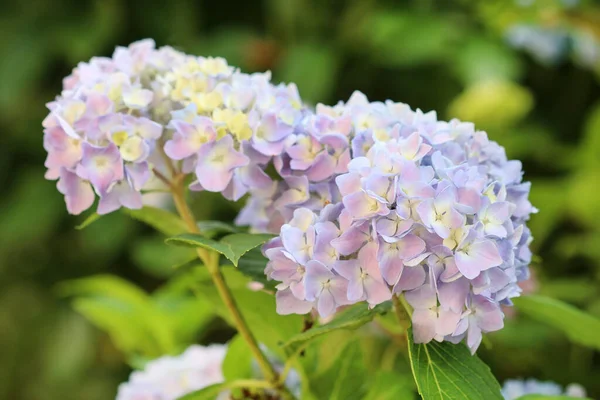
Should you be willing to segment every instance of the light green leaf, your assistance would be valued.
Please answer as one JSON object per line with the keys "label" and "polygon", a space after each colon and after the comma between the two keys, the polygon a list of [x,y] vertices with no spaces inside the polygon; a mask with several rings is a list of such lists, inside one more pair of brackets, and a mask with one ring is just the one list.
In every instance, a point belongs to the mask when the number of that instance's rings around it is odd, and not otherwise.
{"label": "light green leaf", "polygon": [[522,74],[523,66],[516,52],[515,52],[500,41],[495,41],[484,37],[474,36],[468,39],[464,45],[458,48],[452,67],[463,83],[470,84],[481,81],[490,80],[517,80]]}
{"label": "light green leaf", "polygon": [[500,386],[492,374],[488,366],[475,355],[471,355],[467,347],[462,344],[453,344],[446,341],[441,343],[433,341],[427,344],[414,344],[411,328],[408,335],[408,343],[410,360],[414,378],[420,395],[425,400],[461,400],[465,399],[476,400],[503,400],[500,390]]}
{"label": "light green leaf", "polygon": [[378,314],[388,312],[391,308],[391,302],[385,302],[370,310],[365,303],[361,303],[341,312],[329,323],[312,328],[305,332],[296,335],[282,345],[286,351],[293,352],[311,341],[331,332],[342,329],[355,329],[369,322]]}
{"label": "light green leaf", "polygon": [[530,196],[530,200],[532,204],[540,208],[541,212],[536,215],[528,224],[535,238],[543,244],[558,224],[560,224],[565,214],[565,208],[572,203],[567,201],[568,191],[563,189],[570,183],[556,178],[554,179],[538,179],[532,182],[532,190]]}
{"label": "light green leaf", "polygon": [[124,212],[133,218],[150,226],[167,236],[173,236],[181,234],[188,231],[185,224],[177,215],[163,209],[149,206],[145,206],[141,209],[137,210],[127,209],[123,209]]}
{"label": "light green leaf", "polygon": [[151,298],[141,289],[125,280],[115,276],[105,275],[100,275],[91,277],[73,280],[61,283],[58,287],[59,293],[65,296],[74,296],[73,307],[100,328],[108,332],[120,349],[127,353],[140,352],[144,355],[154,357],[175,351],[176,345],[173,330],[169,323],[169,318],[154,305]]}
{"label": "light green leaf", "polygon": [[387,371],[379,371],[369,386],[369,390],[364,400],[394,400],[401,399],[405,400],[414,399],[415,393],[413,390],[412,378],[408,375],[404,375],[397,372]]}
{"label": "light green leaf", "polygon": [[[600,213],[600,203],[598,200],[598,193],[596,185],[590,184],[592,182],[597,182],[600,175],[600,163],[579,170],[575,173],[571,174],[567,183],[566,204],[568,214],[580,224],[592,230],[598,231],[597,217]],[[564,186],[560,186],[561,190],[564,190]]]}
{"label": "light green leaf", "polygon": [[225,391],[230,387],[228,383],[221,383],[217,384],[214,384],[188,394],[178,398],[177,400],[214,400],[221,392]]}
{"label": "light green leaf", "polygon": [[235,381],[230,381],[217,384],[211,385],[178,398],[177,400],[214,400],[221,392],[235,388],[245,388],[262,391],[272,386],[267,381],[253,380],[237,380]]}
{"label": "light green leaf", "polygon": [[224,359],[222,368],[224,377],[228,381],[239,379],[250,378],[252,377],[252,354],[248,346],[244,340],[240,335],[236,335],[228,344],[227,354]]}
{"label": "light green leaf", "polygon": [[388,66],[412,66],[420,64],[440,61],[456,49],[457,40],[462,34],[461,28],[453,19],[441,15],[420,13],[413,13],[401,11],[397,12],[386,10],[366,16],[362,36],[366,40],[365,47],[375,62]]}
{"label": "light green leaf", "polygon": [[574,342],[591,348],[600,349],[600,337],[597,332],[600,332],[600,319],[594,317],[568,304],[555,299],[542,296],[530,295],[513,299],[515,305],[519,311],[538,321],[554,327],[560,330],[564,333]]}
{"label": "light green leaf", "polygon": [[75,227],[75,229],[80,230],[81,230],[85,228],[97,220],[102,216],[94,212],[94,213],[90,215],[80,224]]}
{"label": "light green leaf", "polygon": [[198,263],[198,255],[194,249],[166,245],[162,235],[156,235],[149,237],[143,237],[136,240],[131,243],[131,256],[134,262],[139,268],[152,275],[161,278],[165,278],[173,275],[179,267],[192,262]]}
{"label": "light green leaf", "polygon": [[147,328],[143,322],[140,314],[136,308],[119,301],[112,301],[106,298],[81,298],[73,300],[72,305],[77,312],[82,315],[94,325],[104,331],[108,333],[115,346],[126,354],[132,354],[141,353],[153,357],[160,356],[166,350],[159,346],[153,338],[153,334]]}
{"label": "light green leaf", "polygon": [[161,312],[173,333],[176,339],[177,344],[184,347],[191,343],[194,343],[198,336],[202,334],[210,325],[215,318],[215,313],[210,302],[189,293],[184,293],[170,292],[166,287],[153,293],[152,300],[155,308]]}
{"label": "light green leaf", "polygon": [[250,250],[263,244],[274,236],[266,234],[254,234],[236,233],[224,237],[218,242],[197,234],[185,234],[167,239],[166,242],[170,244],[176,244],[197,247],[202,247],[207,249],[216,251],[223,255],[237,267],[240,258]]}
{"label": "light green leaf", "polygon": [[[280,315],[276,313],[275,297],[263,291],[257,292],[248,290],[247,286],[250,280],[232,266],[222,267],[222,272],[236,302],[240,307],[241,312],[258,341],[280,356],[284,355],[279,343],[287,341],[295,334],[301,331],[303,324],[301,315]],[[197,295],[209,302],[212,306],[213,311],[233,326],[233,322],[230,313],[221,300],[212,281],[208,275],[205,268],[197,268],[173,280],[175,285],[181,289],[185,287],[191,287]]]}
{"label": "light green leaf", "polygon": [[329,369],[311,379],[310,384],[311,390],[317,399],[342,400],[363,400],[366,387],[365,382],[366,368],[363,359],[363,354],[360,346],[357,340],[353,340],[344,347],[344,350],[331,366]]}
{"label": "light green leaf", "polygon": [[540,287],[539,294],[553,298],[581,305],[587,305],[597,294],[599,289],[597,283],[587,278],[565,278],[561,279],[555,279],[543,283]]}
{"label": "light green leaf", "polygon": [[588,114],[584,129],[584,136],[581,142],[580,149],[580,153],[578,157],[576,157],[578,165],[583,169],[593,166],[597,168],[600,164],[599,158],[600,152],[600,103],[594,104],[594,106],[589,114]]}
{"label": "light green leaf", "polygon": [[338,68],[339,61],[335,52],[322,44],[308,43],[296,45],[287,46],[286,50],[277,73],[277,77],[284,82],[294,82],[299,88],[303,99],[310,102],[325,101],[324,97],[331,92],[334,83]]}
{"label": "light green leaf", "polygon": [[128,303],[135,304],[144,304],[147,300],[147,294],[140,288],[121,278],[111,275],[96,275],[96,276],[62,282],[57,286],[57,290],[61,296],[96,296],[109,297],[122,300]]}
{"label": "light green leaf", "polygon": [[501,130],[511,127],[521,121],[531,110],[534,104],[534,98],[529,88],[517,84],[511,81],[481,81],[469,86],[451,102],[448,108],[448,115],[462,120],[471,121],[477,125],[492,130]]}
{"label": "light green leaf", "polygon": [[529,394],[529,395],[522,396],[516,399],[517,400],[587,400],[585,399],[590,400],[586,398],[584,398],[559,395],[557,396],[545,395],[533,394]]}

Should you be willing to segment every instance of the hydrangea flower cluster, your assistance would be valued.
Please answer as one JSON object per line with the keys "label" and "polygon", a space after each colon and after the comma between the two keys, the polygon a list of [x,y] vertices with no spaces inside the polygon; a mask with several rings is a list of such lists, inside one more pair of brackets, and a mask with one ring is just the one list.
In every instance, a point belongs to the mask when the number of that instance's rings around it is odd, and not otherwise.
{"label": "hydrangea flower cluster", "polygon": [[[164,356],[148,363],[143,371],[134,371],[130,376],[129,381],[120,385],[118,391],[116,400],[174,400],[189,393],[224,381],[222,369],[228,346],[219,344],[213,344],[208,346],[192,345],[179,356]],[[291,369],[286,377],[286,386],[299,396],[301,387],[300,377],[295,370]],[[279,374],[283,371],[283,365],[274,359],[270,359]],[[217,400],[225,400],[230,398],[228,391],[219,394]],[[259,373],[257,368],[256,377]]]}
{"label": "hydrangea flower cluster", "polygon": [[544,382],[533,379],[528,379],[526,380],[509,380],[505,381],[502,390],[503,397],[507,400],[514,400],[526,395],[533,394],[539,395],[558,396],[562,395],[577,398],[586,398],[586,392],[584,388],[577,384],[570,384],[564,389],[559,385],[551,381]]}
{"label": "hydrangea flower cluster", "polygon": [[[179,356],[165,356],[149,362],[143,371],[133,371],[127,383],[120,384],[116,400],[174,400],[186,394],[213,384],[223,382],[222,364],[226,354],[227,346],[215,344],[208,346],[193,345]],[[226,392],[217,397],[223,400],[229,398]]]}
{"label": "hydrangea flower cluster", "polygon": [[305,313],[315,308],[322,317],[333,314],[339,306],[365,301],[374,306],[387,300],[395,293],[402,293],[414,310],[412,321],[415,341],[421,343],[433,340],[458,342],[464,339],[473,353],[481,343],[483,333],[503,328],[502,305],[511,305],[510,298],[520,294],[517,282],[528,278],[530,232],[524,224],[534,210],[527,199],[530,185],[522,182],[521,162],[507,160],[504,149],[469,123],[437,121],[435,113],[424,114],[399,103],[369,103],[363,95],[355,94],[347,104],[340,104],[332,108],[322,107],[303,125],[305,129],[275,162],[286,187],[275,199],[256,195],[249,206],[258,198],[282,212],[280,236],[267,245],[264,251],[269,260],[266,273],[269,278],[279,281],[277,299],[279,313]]}
{"label": "hydrangea flower cluster", "polygon": [[93,58],[87,63],[80,63],[64,81],[62,94],[47,106],[51,110],[44,122],[44,146],[48,153],[46,178],[58,181],[57,188],[65,196],[68,212],[78,214],[92,206],[96,193],[99,197],[98,214],[106,214],[121,207],[138,208],[142,206],[142,191],[151,179],[153,169],[166,172],[166,162],[196,176],[191,189],[222,192],[227,198],[237,200],[251,187],[264,190],[272,185],[272,181],[264,172],[264,167],[274,154],[279,154],[296,125],[302,118],[304,111],[295,85],[271,85],[269,74],[243,74],[227,64],[224,59],[189,56],[168,47],[156,49],[153,40],[143,40],[124,48],[118,47],[111,58]]}

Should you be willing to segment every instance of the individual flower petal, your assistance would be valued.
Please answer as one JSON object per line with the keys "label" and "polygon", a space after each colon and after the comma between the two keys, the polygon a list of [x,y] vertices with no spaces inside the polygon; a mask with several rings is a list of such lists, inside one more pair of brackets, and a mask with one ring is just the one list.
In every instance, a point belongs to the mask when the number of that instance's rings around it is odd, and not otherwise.
{"label": "individual flower petal", "polygon": [[244,155],[233,148],[233,140],[231,136],[225,136],[217,142],[205,144],[198,153],[198,162],[195,170],[198,181],[205,190],[216,192],[224,190],[227,186],[233,175],[232,169],[244,166],[249,163],[249,159]]}
{"label": "individual flower petal", "polygon": [[57,185],[58,190],[65,196],[65,200],[68,212],[71,214],[77,215],[91,207],[94,201],[94,193],[89,183],[86,182],[81,179],[74,173],[63,167],[60,172],[60,176]]}

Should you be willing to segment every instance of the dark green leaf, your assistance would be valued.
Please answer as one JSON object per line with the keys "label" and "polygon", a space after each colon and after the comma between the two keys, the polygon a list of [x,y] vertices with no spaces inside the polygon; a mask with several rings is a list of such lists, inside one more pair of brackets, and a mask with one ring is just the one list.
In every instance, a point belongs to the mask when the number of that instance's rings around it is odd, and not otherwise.
{"label": "dark green leaf", "polygon": [[124,212],[133,218],[142,222],[152,227],[167,236],[173,236],[181,234],[188,231],[187,230],[185,223],[176,215],[168,211],[158,208],[149,206],[145,206],[141,209],[137,210],[127,209],[123,209]]}
{"label": "dark green leaf", "polygon": [[274,290],[277,283],[277,281],[267,279],[264,271],[268,261],[268,259],[262,255],[260,248],[254,248],[247,253],[239,260],[238,267],[239,271],[256,282],[259,282],[264,285],[265,289]]}
{"label": "dark green leaf", "polygon": [[286,351],[293,352],[307,343],[333,331],[344,329],[355,329],[369,322],[378,314],[388,312],[391,308],[391,302],[385,302],[370,310],[365,303],[361,303],[339,313],[334,320],[326,324],[315,327],[305,332],[296,335],[282,345]]}
{"label": "dark green leaf", "polygon": [[238,229],[232,225],[219,221],[205,220],[198,222],[198,226],[200,230],[205,237],[212,238],[217,235],[224,233],[237,233]]}
{"label": "dark green leaf", "polygon": [[215,251],[225,256],[225,257],[233,262],[235,256],[229,244],[215,241],[216,240],[209,239],[201,235],[188,233],[166,239],[167,244],[179,245],[195,247],[200,247]]}
{"label": "dark green leaf", "polygon": [[216,251],[223,255],[237,267],[239,259],[247,252],[252,249],[263,244],[274,236],[266,234],[253,234],[237,233],[226,236],[219,242],[213,240],[197,234],[185,234],[170,238],[166,242],[170,244],[176,244],[197,247],[201,247]]}
{"label": "dark green leaf", "polygon": [[263,244],[274,237],[273,235],[267,234],[257,234],[237,233],[226,236],[221,239],[221,243],[229,245],[234,255],[234,259],[230,259],[236,267],[240,258],[249,251]]}
{"label": "dark green leaf", "polygon": [[562,331],[574,342],[591,348],[600,349],[600,320],[568,304],[555,299],[542,296],[532,295],[530,296],[525,296],[514,299],[515,305],[519,311],[538,321],[554,327]]}
{"label": "dark green leaf", "polygon": [[424,400],[461,400],[465,399],[476,400],[503,400],[500,390],[500,386],[492,374],[488,366],[475,355],[471,355],[467,347],[462,344],[453,344],[446,341],[441,343],[433,341],[427,344],[414,344],[411,330],[408,335],[408,341],[410,360],[413,373],[419,393]]}

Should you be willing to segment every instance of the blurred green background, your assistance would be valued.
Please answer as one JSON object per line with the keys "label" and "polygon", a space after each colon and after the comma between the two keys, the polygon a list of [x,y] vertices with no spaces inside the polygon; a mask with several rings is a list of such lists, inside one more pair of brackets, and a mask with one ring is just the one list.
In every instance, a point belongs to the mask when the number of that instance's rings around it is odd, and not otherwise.
{"label": "blurred green background", "polygon": [[[474,122],[507,149],[508,157],[523,160],[526,180],[533,181],[531,200],[541,211],[531,220],[536,258],[533,268],[537,282],[527,288],[570,302],[600,317],[600,5],[585,0],[390,1],[325,1],[321,0],[205,1],[34,0],[6,2],[0,7],[0,205],[0,399],[22,400],[71,399],[113,399],[119,382],[124,381],[136,361],[125,355],[128,347],[144,346],[111,330],[110,323],[95,315],[100,330],[76,313],[56,285],[64,280],[98,274],[115,274],[152,293],[173,273],[172,266],[186,260],[186,254],[168,249],[148,228],[119,212],[106,217],[80,232],[73,228],[84,219],[68,215],[54,182],[44,181],[41,121],[47,113],[44,105],[60,92],[62,79],[79,62],[96,55],[110,56],[115,46],[148,37],[190,53],[225,57],[245,71],[273,70],[274,81],[295,81],[305,101],[331,103],[348,98],[354,89],[363,91],[372,100],[393,99],[427,111],[435,109],[442,120],[456,117]],[[583,384],[594,398],[600,398],[600,355],[568,342],[562,335],[519,316],[511,316],[504,330],[492,335],[480,354],[500,380],[522,376]],[[232,333],[194,302],[161,289],[152,300],[172,313],[178,344],[228,339]],[[240,204],[228,206],[216,196],[202,195],[196,208],[205,218],[231,220]],[[139,352],[152,356],[172,351],[178,346],[148,346]],[[85,311],[85,302],[75,306]]]}

